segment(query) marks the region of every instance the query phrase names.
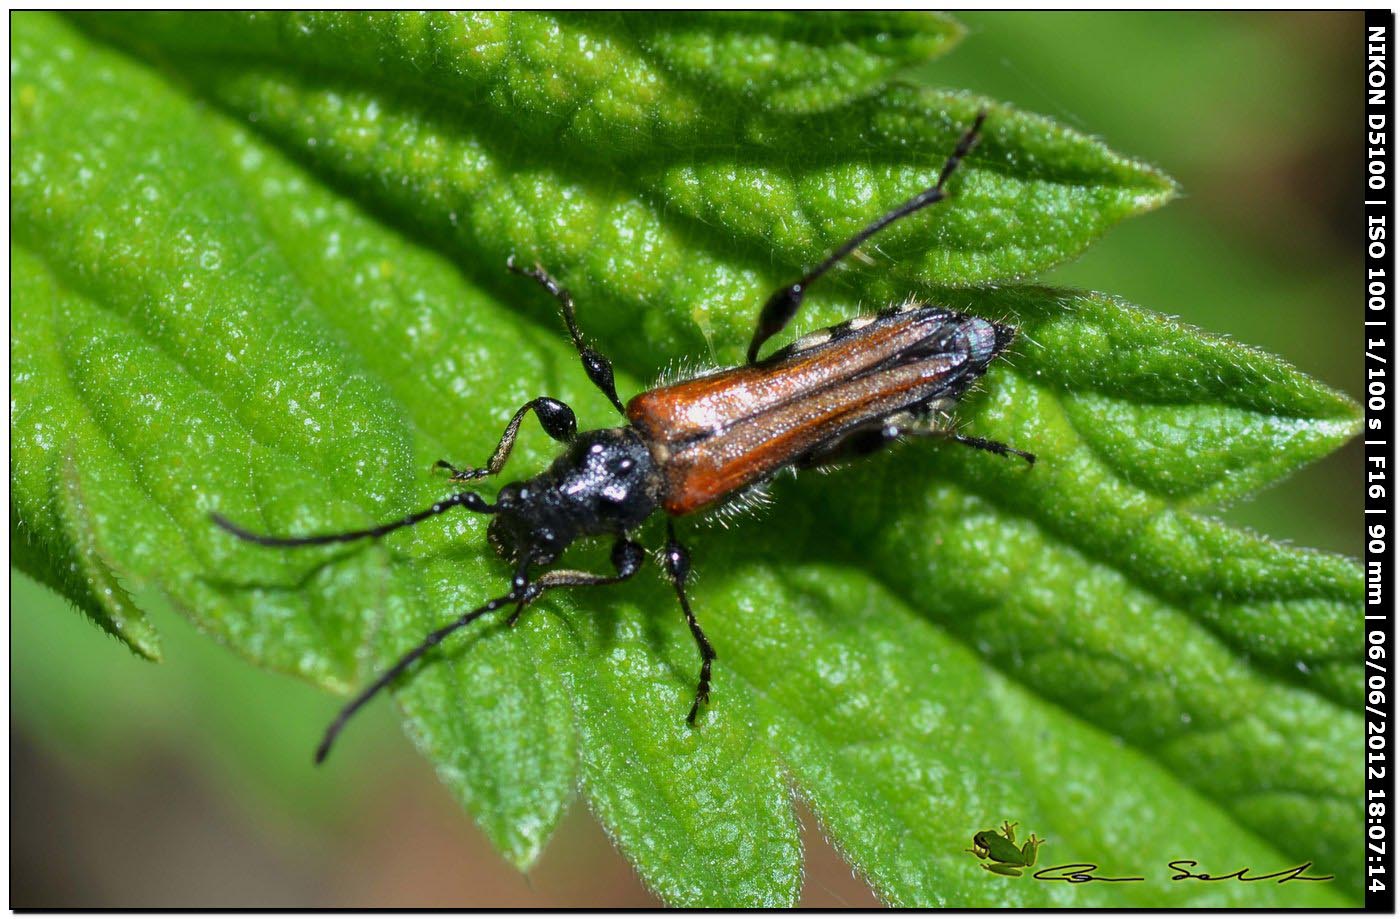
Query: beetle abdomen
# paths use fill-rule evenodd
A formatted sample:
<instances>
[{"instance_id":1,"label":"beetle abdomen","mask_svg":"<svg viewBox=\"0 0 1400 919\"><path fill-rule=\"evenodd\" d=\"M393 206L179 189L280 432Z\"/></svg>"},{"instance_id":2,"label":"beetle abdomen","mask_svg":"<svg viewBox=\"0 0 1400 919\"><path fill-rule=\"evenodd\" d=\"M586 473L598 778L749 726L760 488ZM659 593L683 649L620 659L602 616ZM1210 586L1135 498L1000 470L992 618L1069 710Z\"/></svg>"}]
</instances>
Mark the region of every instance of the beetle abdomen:
<instances>
[{"instance_id":1,"label":"beetle abdomen","mask_svg":"<svg viewBox=\"0 0 1400 919\"><path fill-rule=\"evenodd\" d=\"M1012 339L1011 328L937 307L913 305L904 309L853 321L810 335L759 364L726 370L640 394L627 404L628 417L652 446L665 487L663 506L672 515L688 514L714 504L735 491L763 479L856 428L930 401L956 399Z\"/></svg>"}]
</instances>

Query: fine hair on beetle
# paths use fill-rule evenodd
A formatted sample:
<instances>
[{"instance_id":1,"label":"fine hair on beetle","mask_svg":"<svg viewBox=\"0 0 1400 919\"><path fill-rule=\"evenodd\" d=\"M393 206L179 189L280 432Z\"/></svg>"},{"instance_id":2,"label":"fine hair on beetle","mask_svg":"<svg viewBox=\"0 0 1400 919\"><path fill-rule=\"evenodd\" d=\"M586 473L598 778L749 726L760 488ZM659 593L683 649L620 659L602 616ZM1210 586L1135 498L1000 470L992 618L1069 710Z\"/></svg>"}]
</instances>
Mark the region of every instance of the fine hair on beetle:
<instances>
[{"instance_id":1,"label":"fine hair on beetle","mask_svg":"<svg viewBox=\"0 0 1400 919\"><path fill-rule=\"evenodd\" d=\"M947 413L1014 339L1013 327L916 300L814 332L760 360L759 349L797 315L809 286L884 227L947 198L946 183L977 144L987 114L981 111L948 156L935 183L867 225L800 278L774 292L763 305L743 365L676 380L642 392L625 404L617 396L611 362L583 338L571 294L540 266L524 267L509 258L507 268L535 281L556 299L586 375L625 419L619 427L579 432L574 410L561 401L542 395L516 410L484 467L460 467L439 459L451 482L473 482L502 472L526 415L532 413L546 434L564 447L560 456L540 475L501 486L493 502L472 491L460 491L405 517L367 529L320 535L281 537L253 533L214 513L213 522L244 541L272 547L314 546L376 538L456 508L491 516L486 533L491 547L514 567L508 591L434 630L346 704L328 728L315 756L322 763L347 720L449 635L488 613L509 608L507 625L514 625L526 607L552 589L616 584L634 577L648 554L631 535L658 510L666 514L666 541L659 556L700 655L700 673L686 721L692 725L709 698L715 651L691 608L687 592L691 557L676 535L675 519L762 496L762 485L783 469L819 469L869 454L905 437L933 437L1035 464L1034 455L999 442L965 435L943 422ZM612 538L610 574L552 567L571 543L587 537Z\"/></svg>"}]
</instances>

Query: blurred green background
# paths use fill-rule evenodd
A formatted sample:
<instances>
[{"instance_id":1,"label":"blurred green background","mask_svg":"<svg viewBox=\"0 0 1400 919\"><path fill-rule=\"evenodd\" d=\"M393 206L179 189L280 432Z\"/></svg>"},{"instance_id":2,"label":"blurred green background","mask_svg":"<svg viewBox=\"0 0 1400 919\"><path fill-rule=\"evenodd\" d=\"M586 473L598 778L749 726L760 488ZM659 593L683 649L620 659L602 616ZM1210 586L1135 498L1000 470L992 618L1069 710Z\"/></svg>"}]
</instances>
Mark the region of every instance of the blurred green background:
<instances>
[{"instance_id":1,"label":"blurred green background","mask_svg":"<svg viewBox=\"0 0 1400 919\"><path fill-rule=\"evenodd\" d=\"M154 601L152 618L164 637L165 662L155 666L137 660L44 589L16 573L12 584L11 907L40 906L624 906L654 903L581 806L576 806L535 870L523 877L493 852L397 729L389 705L374 705L324 769L313 769L310 753L337 701L304 685L247 666ZM1358 13L987 13L959 14L970 31L962 46L916 75L932 83L980 91L1102 137L1113 149L1157 163L1182 184L1184 198L1115 229L1081 259L1048 275L1049 282L1102 290L1266 349L1359 400L1360 286L1362 16ZM1273 489L1223 512L1229 521L1304 545L1360 555L1360 449L1355 443ZM809 833L805 905L874 905L873 899L813 829Z\"/></svg>"}]
</instances>

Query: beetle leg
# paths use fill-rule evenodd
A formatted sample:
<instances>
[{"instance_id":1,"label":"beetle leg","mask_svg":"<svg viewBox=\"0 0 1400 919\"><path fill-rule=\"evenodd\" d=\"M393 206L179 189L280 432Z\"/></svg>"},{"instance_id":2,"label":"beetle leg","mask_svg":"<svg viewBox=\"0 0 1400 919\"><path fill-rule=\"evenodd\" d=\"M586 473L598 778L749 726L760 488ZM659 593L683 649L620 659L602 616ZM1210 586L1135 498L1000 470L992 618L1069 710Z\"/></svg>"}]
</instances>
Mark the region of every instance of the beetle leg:
<instances>
[{"instance_id":1,"label":"beetle leg","mask_svg":"<svg viewBox=\"0 0 1400 919\"><path fill-rule=\"evenodd\" d=\"M579 354L586 373L592 383L609 399L619 412L625 414L625 409L616 392L613 367L608 359L585 342L577 323L575 308L571 294L563 287L538 264L531 268L523 268L516 265L513 254L507 261L507 268L516 273L534 279L560 303L562 314L573 342Z\"/></svg>"},{"instance_id":2,"label":"beetle leg","mask_svg":"<svg viewBox=\"0 0 1400 919\"><path fill-rule=\"evenodd\" d=\"M977 144L986 114L984 110L978 114L973 124L962 136L944 164L936 183L880 217L857 233L831 253L827 258L797 281L781 288L770 296L763 307L754 334L747 351L747 363L756 363L759 350L765 341L783 329L800 309L808 287L867 240L892 223L946 198L945 184L961 162Z\"/></svg>"},{"instance_id":3,"label":"beetle leg","mask_svg":"<svg viewBox=\"0 0 1400 919\"><path fill-rule=\"evenodd\" d=\"M715 651L694 615L685 592L685 585L690 569L689 553L676 539L673 522L668 519L667 526L668 540L664 552L667 573L671 580L688 625L701 655L701 669L694 701L686 719L690 725L694 725L701 705L709 702L711 670L712 663L716 658Z\"/></svg>"},{"instance_id":4,"label":"beetle leg","mask_svg":"<svg viewBox=\"0 0 1400 919\"><path fill-rule=\"evenodd\" d=\"M1013 447L1005 443L977 437L966 436L954 431L929 431L927 432L917 432L931 436L942 436L957 443L1003 456L1014 455L1026 460L1030 465L1034 465L1036 461L1036 455Z\"/></svg>"},{"instance_id":5,"label":"beetle leg","mask_svg":"<svg viewBox=\"0 0 1400 919\"><path fill-rule=\"evenodd\" d=\"M632 578L641 568L645 558L645 550L641 545L624 537L619 537L612 547L611 560L616 574L605 575L569 569L559 569L544 573L531 584L542 591L562 587L600 586L619 583ZM524 608L530 601L522 602L507 620L507 625L512 626L516 623Z\"/></svg>"},{"instance_id":6,"label":"beetle leg","mask_svg":"<svg viewBox=\"0 0 1400 919\"><path fill-rule=\"evenodd\" d=\"M926 420L901 417L858 429L803 457L797 462L798 468L815 468L835 465L879 451L901 437L912 436L941 438L1001 456L1018 456L1034 466L1036 455L1000 442L961 434L954 430L930 425Z\"/></svg>"},{"instance_id":7,"label":"beetle leg","mask_svg":"<svg viewBox=\"0 0 1400 919\"><path fill-rule=\"evenodd\" d=\"M524 417L529 411L533 410L543 430L553 439L562 443L569 443L574 439L577 429L576 415L566 403L547 397L541 396L527 403L516 412L506 427L494 452L485 467L479 468L459 469L445 460L438 460L434 467L449 469L452 481L467 481L494 475L501 471L509 457Z\"/></svg>"}]
</instances>

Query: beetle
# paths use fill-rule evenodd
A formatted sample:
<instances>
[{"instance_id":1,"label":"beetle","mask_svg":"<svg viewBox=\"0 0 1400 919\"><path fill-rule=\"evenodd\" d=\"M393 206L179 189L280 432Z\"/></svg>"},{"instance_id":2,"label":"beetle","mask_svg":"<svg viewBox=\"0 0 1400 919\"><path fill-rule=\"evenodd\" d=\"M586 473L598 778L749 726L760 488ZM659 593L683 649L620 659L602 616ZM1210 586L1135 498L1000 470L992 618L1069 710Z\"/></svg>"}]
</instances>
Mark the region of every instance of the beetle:
<instances>
[{"instance_id":1,"label":"beetle","mask_svg":"<svg viewBox=\"0 0 1400 919\"><path fill-rule=\"evenodd\" d=\"M444 638L490 612L512 607L507 623L513 626L525 608L551 589L615 584L632 578L642 567L646 552L630 535L658 510L667 515L663 565L700 654L700 675L686 722L694 726L699 709L709 701L714 649L693 612L686 593L691 557L676 535L674 520L721 506L786 469L826 466L875 451L905 435L935 436L1034 464L1034 455L999 442L964 435L937 422L1013 340L1012 327L917 301L815 332L759 360L760 347L795 317L810 286L860 245L893 222L946 198L945 183L978 142L986 114L982 111L949 155L935 184L868 225L801 278L775 292L763 306L743 364L648 390L623 403L617 395L612 364L583 338L570 293L540 266L525 268L508 259L510 270L533 279L555 298L588 378L626 419L623 426L579 433L574 411L563 402L542 395L516 410L485 467L460 468L440 459L452 482L469 482L497 475L507 462L525 416L532 412L547 435L567 448L547 470L532 478L502 486L493 504L474 491L462 491L397 520L367 529L321 535L282 537L253 533L215 513L212 520L236 537L262 546L300 547L376 538L458 507L492 516L486 533L493 549L515 567L509 590L430 633L342 708L315 753L321 763L348 719ZM612 536L611 574L550 567L578 538Z\"/></svg>"}]
</instances>

